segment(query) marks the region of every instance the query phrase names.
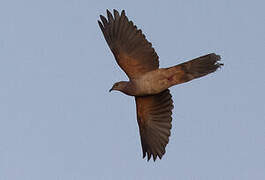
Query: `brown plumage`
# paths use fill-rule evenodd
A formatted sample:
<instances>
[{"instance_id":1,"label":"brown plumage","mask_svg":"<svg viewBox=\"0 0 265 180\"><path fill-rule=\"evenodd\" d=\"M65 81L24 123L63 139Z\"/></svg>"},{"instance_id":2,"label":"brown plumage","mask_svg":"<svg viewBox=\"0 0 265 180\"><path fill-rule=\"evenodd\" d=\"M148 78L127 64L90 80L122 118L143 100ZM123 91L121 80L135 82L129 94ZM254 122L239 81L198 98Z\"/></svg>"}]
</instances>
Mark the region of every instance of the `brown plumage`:
<instances>
[{"instance_id":1,"label":"brown plumage","mask_svg":"<svg viewBox=\"0 0 265 180\"><path fill-rule=\"evenodd\" d=\"M142 31L137 29L133 22L128 20L128 19L125 15L124 9L119 16L118 11L114 10L114 18L111 13L107 10L108 21L104 16L100 16L102 23L98 21L99 25L110 48L114 55L116 60L119 65L124 71L128 76L129 78L133 78L141 75L147 72L158 68L159 66L158 56L150 43L146 40L144 34L143 36Z\"/></svg>"},{"instance_id":2,"label":"brown plumage","mask_svg":"<svg viewBox=\"0 0 265 180\"><path fill-rule=\"evenodd\" d=\"M215 71L223 64L218 63L220 56L213 53L193 59L193 60L168 68L159 68L159 64L158 57L150 42L147 41L142 31L135 26L132 21L129 21L125 14L124 10L119 14L117 10L114 10L113 15L107 10L107 20L104 16L100 15L101 21L97 21L109 46L118 64L128 76L130 81L123 81L115 83L110 90L117 90L131 96L135 96L137 115L137 120L139 127L140 134L143 153L143 157L147 156L147 161L153 156L154 161L158 156L160 160L165 153L165 148L168 143L170 134L171 127L173 103L171 95L168 88L175 85L190 81L190 80L204 76Z\"/></svg>"}]
</instances>

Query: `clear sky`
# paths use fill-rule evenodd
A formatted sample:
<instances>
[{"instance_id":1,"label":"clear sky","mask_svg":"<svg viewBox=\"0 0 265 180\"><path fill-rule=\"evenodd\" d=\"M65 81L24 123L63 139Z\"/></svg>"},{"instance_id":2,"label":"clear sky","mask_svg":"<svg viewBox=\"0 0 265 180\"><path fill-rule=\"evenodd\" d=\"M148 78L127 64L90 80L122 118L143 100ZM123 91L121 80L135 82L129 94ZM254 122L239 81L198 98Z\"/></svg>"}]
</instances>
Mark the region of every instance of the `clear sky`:
<instances>
[{"instance_id":1,"label":"clear sky","mask_svg":"<svg viewBox=\"0 0 265 180\"><path fill-rule=\"evenodd\" d=\"M0 5L0 180L77 180L100 179L143 179L214 180L258 180L265 179L265 104L264 100L265 82L265 21L264 0L248 0L201 0L151 1L99 0L95 1L81 0L1 0ZM156 162L143 160L137 123L134 99L118 92L109 93L108 91L114 82L128 79L117 65L96 22L101 14L105 15L107 8L120 10L125 9L128 16L143 31L147 38L153 45L160 58L160 67L168 67L205 54L213 52L221 55L225 66L215 73L194 81L171 88L174 102L172 134L164 157Z\"/></svg>"}]
</instances>

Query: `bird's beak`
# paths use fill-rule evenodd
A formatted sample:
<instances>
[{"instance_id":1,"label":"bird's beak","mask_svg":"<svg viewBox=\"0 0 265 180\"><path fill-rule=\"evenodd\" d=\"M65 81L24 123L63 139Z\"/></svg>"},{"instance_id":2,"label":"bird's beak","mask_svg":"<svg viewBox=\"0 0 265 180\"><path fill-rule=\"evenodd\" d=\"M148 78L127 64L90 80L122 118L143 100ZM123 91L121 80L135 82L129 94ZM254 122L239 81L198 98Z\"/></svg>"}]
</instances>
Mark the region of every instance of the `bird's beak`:
<instances>
[{"instance_id":1,"label":"bird's beak","mask_svg":"<svg viewBox=\"0 0 265 180\"><path fill-rule=\"evenodd\" d=\"M114 89L112 88L108 91L110 92Z\"/></svg>"}]
</instances>

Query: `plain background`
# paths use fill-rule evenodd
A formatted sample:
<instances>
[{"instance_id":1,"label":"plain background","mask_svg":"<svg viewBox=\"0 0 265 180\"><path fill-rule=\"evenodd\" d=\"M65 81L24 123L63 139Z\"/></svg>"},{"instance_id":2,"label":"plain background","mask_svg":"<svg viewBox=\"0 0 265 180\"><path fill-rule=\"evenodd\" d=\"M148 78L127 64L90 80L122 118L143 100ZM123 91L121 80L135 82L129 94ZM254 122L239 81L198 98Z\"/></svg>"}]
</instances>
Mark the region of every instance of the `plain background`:
<instances>
[{"instance_id":1,"label":"plain background","mask_svg":"<svg viewBox=\"0 0 265 180\"><path fill-rule=\"evenodd\" d=\"M264 78L265 66L265 24L264 1L228 0L204 0L148 1L100 0L96 1L78 0L0 0L0 180L76 180L99 179L161 179L196 180L258 180L265 179L265 107L264 98L265 82ZM125 9L128 16L144 33L159 55L161 67L168 67L205 54L213 52L221 55L225 66L215 73L194 81L171 88L174 102L172 134L164 157L156 162L143 160L137 124L134 99L117 92L107 92L114 82L127 79L116 63L97 24L100 14L106 15L106 9L114 9L120 10Z\"/></svg>"}]
</instances>

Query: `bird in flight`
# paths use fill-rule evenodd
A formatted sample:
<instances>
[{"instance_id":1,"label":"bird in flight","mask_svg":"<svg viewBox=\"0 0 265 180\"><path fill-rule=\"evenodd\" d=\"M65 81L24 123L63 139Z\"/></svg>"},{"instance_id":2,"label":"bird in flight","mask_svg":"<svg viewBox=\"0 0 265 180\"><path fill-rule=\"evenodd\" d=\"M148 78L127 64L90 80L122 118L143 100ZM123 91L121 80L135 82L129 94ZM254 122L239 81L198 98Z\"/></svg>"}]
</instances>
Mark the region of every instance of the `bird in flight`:
<instances>
[{"instance_id":1,"label":"bird in flight","mask_svg":"<svg viewBox=\"0 0 265 180\"><path fill-rule=\"evenodd\" d=\"M170 132L171 128L173 103L171 94L168 88L172 86L190 81L216 71L222 64L217 61L221 60L220 56L213 53L205 55L172 67L164 68L159 68L159 63L158 56L151 44L145 37L141 30L134 25L133 22L128 20L123 9L120 14L114 8L113 14L107 9L107 18L101 15L100 16L101 21L98 21L99 26L109 47L114 55L117 63L129 77L129 81L124 81L116 82L109 91L115 90L120 91L130 96L134 96L136 102L137 120L139 128L143 155L143 159L147 156L147 162L153 157L154 162L158 156L160 160L165 153L165 148L169 141Z\"/></svg>"}]
</instances>

